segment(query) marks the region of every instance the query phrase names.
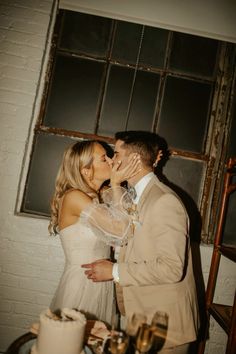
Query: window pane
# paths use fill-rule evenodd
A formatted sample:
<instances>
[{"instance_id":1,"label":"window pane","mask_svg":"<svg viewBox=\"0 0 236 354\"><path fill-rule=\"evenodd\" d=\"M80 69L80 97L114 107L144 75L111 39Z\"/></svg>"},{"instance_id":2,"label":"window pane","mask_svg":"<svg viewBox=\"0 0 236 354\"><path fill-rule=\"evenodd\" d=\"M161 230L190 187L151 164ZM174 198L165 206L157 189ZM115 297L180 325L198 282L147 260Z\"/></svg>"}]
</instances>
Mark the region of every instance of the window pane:
<instances>
[{"instance_id":1,"label":"window pane","mask_svg":"<svg viewBox=\"0 0 236 354\"><path fill-rule=\"evenodd\" d=\"M177 33L177 32L173 34L173 41L171 54L170 61L170 68L180 70L178 71L197 74L205 76L212 77L214 73L218 45L218 41L211 39L185 34Z\"/></svg>"},{"instance_id":2,"label":"window pane","mask_svg":"<svg viewBox=\"0 0 236 354\"><path fill-rule=\"evenodd\" d=\"M177 157L171 156L164 169L163 173L168 179L170 183L174 184L177 188L174 188L183 199L191 204L191 197L197 205L199 204L201 197L203 181L204 176L205 172L205 167L203 162L199 161L181 158L176 156Z\"/></svg>"},{"instance_id":3,"label":"window pane","mask_svg":"<svg viewBox=\"0 0 236 354\"><path fill-rule=\"evenodd\" d=\"M148 72L138 71L135 83L130 114L127 127L128 130L152 130L152 126L155 110L156 100L159 83L159 75Z\"/></svg>"},{"instance_id":4,"label":"window pane","mask_svg":"<svg viewBox=\"0 0 236 354\"><path fill-rule=\"evenodd\" d=\"M230 136L228 150L227 156L230 157L235 157L236 155L236 118L236 86L235 88L235 92L233 105L232 110L232 122L230 132Z\"/></svg>"},{"instance_id":5,"label":"window pane","mask_svg":"<svg viewBox=\"0 0 236 354\"><path fill-rule=\"evenodd\" d=\"M104 64L95 61L62 56L58 56L56 62L55 70L53 76L53 81L46 111L45 121L45 125L72 130L84 132L94 133L95 123L97 111L97 106L100 93L100 84L104 68Z\"/></svg>"},{"instance_id":6,"label":"window pane","mask_svg":"<svg viewBox=\"0 0 236 354\"><path fill-rule=\"evenodd\" d=\"M113 135L117 131L125 129L125 125L128 106L130 93L132 85L132 81L134 70L128 68L124 68L116 66L111 66L109 76L107 87L105 95L105 100L101 114L101 118L100 125L98 133L102 135Z\"/></svg>"},{"instance_id":7,"label":"window pane","mask_svg":"<svg viewBox=\"0 0 236 354\"><path fill-rule=\"evenodd\" d=\"M134 70L117 66L112 66L110 72L105 99L102 111L99 132L99 134L106 135L112 135L117 131L125 129L129 103L131 93ZM153 117L155 109L156 98L159 81L159 75L146 72L138 71L136 77L128 125L128 129L139 129L150 130L152 126Z\"/></svg>"},{"instance_id":8,"label":"window pane","mask_svg":"<svg viewBox=\"0 0 236 354\"><path fill-rule=\"evenodd\" d=\"M203 152L208 123L209 108L211 93L211 86L212 85L168 76L166 84L164 98L160 119L158 126L158 133L166 139L171 147L197 152Z\"/></svg>"},{"instance_id":9,"label":"window pane","mask_svg":"<svg viewBox=\"0 0 236 354\"><path fill-rule=\"evenodd\" d=\"M59 46L64 49L68 49L70 51L90 54L103 57L106 57L109 41L109 37L112 21L111 19L75 12L69 11L65 11L64 17L63 30L61 35L60 42Z\"/></svg>"},{"instance_id":10,"label":"window pane","mask_svg":"<svg viewBox=\"0 0 236 354\"><path fill-rule=\"evenodd\" d=\"M39 134L41 135L37 135L30 166L28 179L25 192L25 197L23 202L22 211L34 213L34 212L46 215L50 215L50 203L54 190L55 181L65 148L74 142L74 140L67 138L49 135Z\"/></svg>"},{"instance_id":11,"label":"window pane","mask_svg":"<svg viewBox=\"0 0 236 354\"><path fill-rule=\"evenodd\" d=\"M140 58L140 63L142 63L156 67L162 68L164 66L165 54L167 45L168 35L169 32L165 30L146 26L145 29Z\"/></svg>"},{"instance_id":12,"label":"window pane","mask_svg":"<svg viewBox=\"0 0 236 354\"><path fill-rule=\"evenodd\" d=\"M236 219L235 215L236 207L236 192L230 194L229 199L228 206L226 214L226 221L224 230L223 239L224 244L235 246L236 246L236 236L235 238L236 230ZM234 177L233 182L234 183L236 183L236 177Z\"/></svg>"},{"instance_id":13,"label":"window pane","mask_svg":"<svg viewBox=\"0 0 236 354\"><path fill-rule=\"evenodd\" d=\"M135 64L138 53L139 45L142 31L142 27L141 25L120 21L116 21L116 29L114 42L112 50L112 59L117 60L125 61Z\"/></svg>"},{"instance_id":14,"label":"window pane","mask_svg":"<svg viewBox=\"0 0 236 354\"><path fill-rule=\"evenodd\" d=\"M114 43L112 53L112 59L124 61L134 64L136 63L140 44L143 26L126 22L118 21L117 23ZM168 35L168 31L148 26L145 26L144 35L143 37L141 50L139 63L153 66L154 67L162 67L164 63L165 54L167 43Z\"/></svg>"}]
</instances>

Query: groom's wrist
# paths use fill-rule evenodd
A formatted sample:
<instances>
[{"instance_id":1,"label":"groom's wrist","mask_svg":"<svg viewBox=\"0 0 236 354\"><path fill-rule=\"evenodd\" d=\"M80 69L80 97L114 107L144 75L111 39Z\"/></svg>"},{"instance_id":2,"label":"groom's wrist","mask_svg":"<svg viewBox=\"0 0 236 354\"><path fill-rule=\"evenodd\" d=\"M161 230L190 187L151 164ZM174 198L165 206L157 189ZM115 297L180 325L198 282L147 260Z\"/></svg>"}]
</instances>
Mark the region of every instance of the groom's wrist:
<instances>
[{"instance_id":1,"label":"groom's wrist","mask_svg":"<svg viewBox=\"0 0 236 354\"><path fill-rule=\"evenodd\" d=\"M119 283L120 279L119 278L119 274L118 263L114 263L113 266L112 270L112 274L114 282Z\"/></svg>"}]
</instances>

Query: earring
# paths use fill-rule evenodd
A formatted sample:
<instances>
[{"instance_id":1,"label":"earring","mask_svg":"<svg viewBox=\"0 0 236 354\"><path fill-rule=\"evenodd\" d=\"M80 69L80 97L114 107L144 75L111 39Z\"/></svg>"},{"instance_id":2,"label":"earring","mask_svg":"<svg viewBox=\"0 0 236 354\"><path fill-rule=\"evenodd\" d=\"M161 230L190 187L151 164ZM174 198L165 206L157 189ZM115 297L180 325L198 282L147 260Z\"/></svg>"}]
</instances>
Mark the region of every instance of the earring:
<instances>
[{"instance_id":1,"label":"earring","mask_svg":"<svg viewBox=\"0 0 236 354\"><path fill-rule=\"evenodd\" d=\"M156 161L153 163L153 167L156 168L158 164L158 161Z\"/></svg>"}]
</instances>

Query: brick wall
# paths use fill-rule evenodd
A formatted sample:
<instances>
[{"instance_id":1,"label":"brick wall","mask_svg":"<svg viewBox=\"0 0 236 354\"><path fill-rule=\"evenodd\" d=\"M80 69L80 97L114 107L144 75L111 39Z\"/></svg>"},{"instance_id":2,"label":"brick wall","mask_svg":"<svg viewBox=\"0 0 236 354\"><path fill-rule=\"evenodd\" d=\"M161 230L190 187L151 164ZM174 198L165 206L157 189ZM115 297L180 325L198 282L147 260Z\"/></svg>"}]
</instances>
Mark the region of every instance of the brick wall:
<instances>
[{"instance_id":1,"label":"brick wall","mask_svg":"<svg viewBox=\"0 0 236 354\"><path fill-rule=\"evenodd\" d=\"M47 43L50 39L51 30L50 24L54 21L53 0L0 0L0 345L0 351L4 352L9 344L18 336L28 331L31 323L38 320L39 313L49 305L63 267L63 255L58 238L50 238L47 231L48 221L44 219L19 216L14 213L18 196L18 188L22 193L22 186L19 181L24 179L28 164L32 135L32 128L37 117L37 111L39 105L45 67L43 63L47 62ZM226 261L221 264L220 286L216 295L223 301L232 302L233 286L236 277L231 264ZM212 321L210 341L207 345L206 353L213 354L219 354L224 352L226 337L221 329ZM203 270L205 279L207 279L212 248L203 246L201 250Z\"/></svg>"}]
</instances>

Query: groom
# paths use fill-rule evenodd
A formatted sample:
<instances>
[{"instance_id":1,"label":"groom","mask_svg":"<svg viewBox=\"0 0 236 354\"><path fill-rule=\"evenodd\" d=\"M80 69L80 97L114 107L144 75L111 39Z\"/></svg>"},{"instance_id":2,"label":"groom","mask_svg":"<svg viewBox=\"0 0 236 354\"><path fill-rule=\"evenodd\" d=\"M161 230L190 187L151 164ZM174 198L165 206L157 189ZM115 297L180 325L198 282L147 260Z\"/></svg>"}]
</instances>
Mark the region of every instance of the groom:
<instances>
[{"instance_id":1,"label":"groom","mask_svg":"<svg viewBox=\"0 0 236 354\"><path fill-rule=\"evenodd\" d=\"M116 141L113 162L121 161L121 167L125 165L131 153L139 153L141 160L141 170L133 177L128 180L128 184L135 188L136 194L134 201L137 205L139 220L138 226L135 227L134 234L128 241L127 245L121 247L118 262L114 264L107 260L100 260L84 266L87 277L93 281L103 281L113 279L122 291L118 291L117 296L118 305L122 314L127 317L133 314L142 312L147 315L150 322L154 313L159 310L167 313L169 317L167 337L163 348L159 353L168 354L185 354L190 353L190 344L196 340L198 325L198 313L196 292L192 266L192 261L189 236L189 219L183 204L176 194L153 174L153 168L156 164L158 149L154 133L127 131L116 133Z\"/></svg>"}]
</instances>

